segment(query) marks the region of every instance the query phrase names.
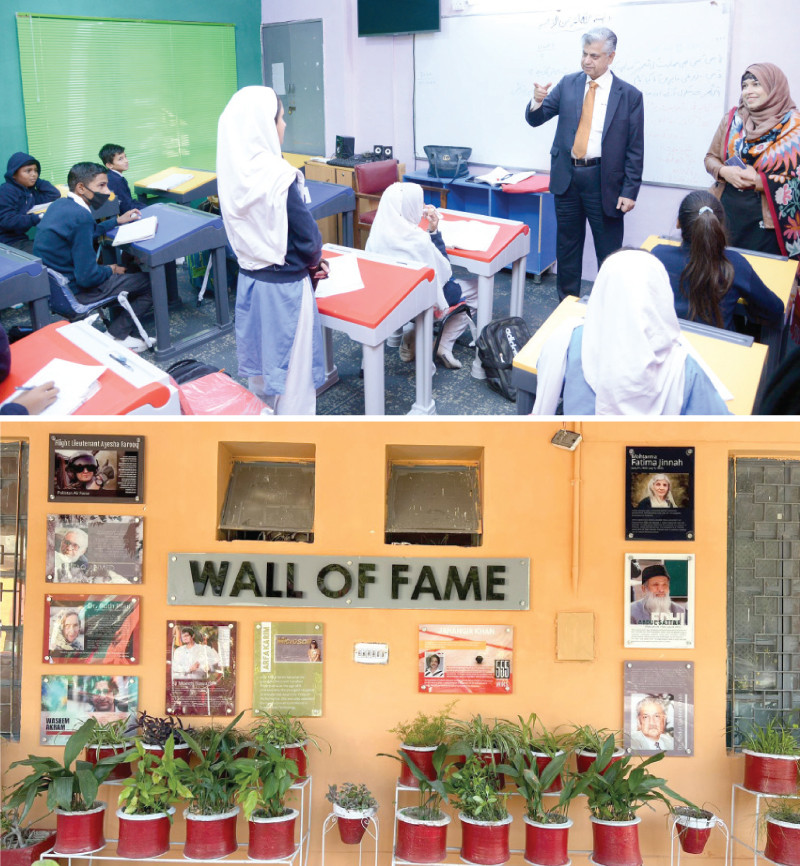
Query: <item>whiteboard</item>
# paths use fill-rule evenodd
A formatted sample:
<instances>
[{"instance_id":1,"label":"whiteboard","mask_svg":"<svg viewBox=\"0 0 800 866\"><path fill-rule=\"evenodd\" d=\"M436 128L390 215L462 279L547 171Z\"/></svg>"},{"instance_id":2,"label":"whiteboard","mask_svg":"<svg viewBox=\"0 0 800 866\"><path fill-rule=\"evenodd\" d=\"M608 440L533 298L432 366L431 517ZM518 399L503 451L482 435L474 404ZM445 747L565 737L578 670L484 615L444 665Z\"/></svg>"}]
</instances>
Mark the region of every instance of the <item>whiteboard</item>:
<instances>
[{"instance_id":1,"label":"whiteboard","mask_svg":"<svg viewBox=\"0 0 800 866\"><path fill-rule=\"evenodd\" d=\"M726 76L731 19L730 0L690 0L609 7L600 13L539 12L442 18L442 32L415 36L415 154L424 159L423 145L432 144L472 147L471 162L514 168L549 170L551 145L555 134L556 118L537 128L529 127L523 114L533 92L533 82L556 84L563 75L580 70L581 35L594 26L607 26L618 35L617 53L611 68L615 74L644 92L645 148L643 177L646 182L705 187L711 183L702 161L725 109Z\"/></svg>"}]
</instances>

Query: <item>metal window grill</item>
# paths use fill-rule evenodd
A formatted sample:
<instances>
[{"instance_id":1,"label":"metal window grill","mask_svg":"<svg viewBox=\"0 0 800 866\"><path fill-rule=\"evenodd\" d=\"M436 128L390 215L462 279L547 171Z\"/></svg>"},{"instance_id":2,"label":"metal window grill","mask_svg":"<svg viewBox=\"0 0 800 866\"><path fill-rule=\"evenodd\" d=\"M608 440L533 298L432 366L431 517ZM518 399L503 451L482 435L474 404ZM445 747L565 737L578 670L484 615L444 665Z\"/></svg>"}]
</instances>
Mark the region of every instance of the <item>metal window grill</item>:
<instances>
[{"instance_id":1,"label":"metal window grill","mask_svg":"<svg viewBox=\"0 0 800 866\"><path fill-rule=\"evenodd\" d=\"M28 481L28 444L20 441L0 442L0 736L15 740L19 739L22 660L22 625L26 561Z\"/></svg>"},{"instance_id":2,"label":"metal window grill","mask_svg":"<svg viewBox=\"0 0 800 866\"><path fill-rule=\"evenodd\" d=\"M734 748L753 724L765 725L773 718L791 724L800 721L800 461L759 458L732 458L729 465L728 648L728 745Z\"/></svg>"}]
</instances>

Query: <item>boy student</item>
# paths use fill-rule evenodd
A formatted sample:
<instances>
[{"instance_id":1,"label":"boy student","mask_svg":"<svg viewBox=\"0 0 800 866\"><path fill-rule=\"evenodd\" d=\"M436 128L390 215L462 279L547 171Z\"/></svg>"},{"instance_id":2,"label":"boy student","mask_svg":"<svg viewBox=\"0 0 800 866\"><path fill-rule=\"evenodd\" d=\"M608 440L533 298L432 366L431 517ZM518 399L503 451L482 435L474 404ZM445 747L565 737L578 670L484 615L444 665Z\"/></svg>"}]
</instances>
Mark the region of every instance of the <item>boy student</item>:
<instances>
[{"instance_id":1,"label":"boy student","mask_svg":"<svg viewBox=\"0 0 800 866\"><path fill-rule=\"evenodd\" d=\"M60 192L54 185L40 178L41 168L39 161L28 154L18 151L9 158L5 176L6 182L0 185L0 243L12 246L30 253L34 243L28 236L27 232L33 227L38 225L42 217L42 213L28 213L35 206L55 201L60 197Z\"/></svg>"},{"instance_id":2,"label":"boy student","mask_svg":"<svg viewBox=\"0 0 800 866\"><path fill-rule=\"evenodd\" d=\"M108 187L119 200L121 215L139 207L142 203L133 198L128 182L121 174L129 169L129 161L122 146L114 144L106 144L99 150L99 159L108 171Z\"/></svg>"},{"instance_id":3,"label":"boy student","mask_svg":"<svg viewBox=\"0 0 800 866\"><path fill-rule=\"evenodd\" d=\"M106 170L96 163L82 162L73 166L68 173L68 196L54 203L44 215L35 238L34 253L41 258L46 266L64 275L77 299L84 303L91 303L127 291L129 303L139 318L152 308L152 295L149 276L144 273L126 273L126 268L115 264L110 266L98 265L93 244L95 225L91 212L101 207L110 197ZM144 351L146 343L132 334L134 323L127 310L120 309L108 329L111 336L122 345L136 352ZM104 221L100 225L103 230L109 230L119 223L126 223L138 218L138 211L130 211L124 215Z\"/></svg>"}]
</instances>

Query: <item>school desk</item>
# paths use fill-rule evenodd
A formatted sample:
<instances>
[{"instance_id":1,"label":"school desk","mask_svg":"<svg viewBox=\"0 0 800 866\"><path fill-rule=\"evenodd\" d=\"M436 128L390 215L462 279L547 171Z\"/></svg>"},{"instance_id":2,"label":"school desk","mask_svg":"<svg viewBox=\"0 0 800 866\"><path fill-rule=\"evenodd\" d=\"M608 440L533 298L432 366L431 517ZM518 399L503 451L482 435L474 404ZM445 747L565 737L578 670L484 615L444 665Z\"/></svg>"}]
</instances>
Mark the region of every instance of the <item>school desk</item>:
<instances>
[{"instance_id":1,"label":"school desk","mask_svg":"<svg viewBox=\"0 0 800 866\"><path fill-rule=\"evenodd\" d=\"M4 309L23 303L28 303L33 329L41 328L50 323L49 299L50 295L48 275L40 259L30 254L0 243L0 308Z\"/></svg>"},{"instance_id":2,"label":"school desk","mask_svg":"<svg viewBox=\"0 0 800 866\"><path fill-rule=\"evenodd\" d=\"M549 193L549 176L538 174L516 186L492 186L465 178L454 180L440 179L429 177L426 170L417 170L403 174L403 180L423 184L430 187L446 189L448 193L447 208L468 213L524 222L530 229L531 248L526 261L527 272L532 274L536 282L541 282L541 274L556 262L556 221L553 195ZM425 202L439 207L439 194L425 192Z\"/></svg>"},{"instance_id":3,"label":"school desk","mask_svg":"<svg viewBox=\"0 0 800 866\"><path fill-rule=\"evenodd\" d=\"M478 276L478 292L477 327L478 333L493 319L493 305L494 275L502 269L510 266L512 270L509 316L522 316L526 270L526 259L530 249L530 228L525 222L494 217L478 217L474 214L463 213L448 209L440 210L444 220L474 220L499 225L499 230L487 252L449 248L447 252L452 264L461 266ZM471 374L474 378L485 379L485 373L478 357L477 348Z\"/></svg>"},{"instance_id":4,"label":"school desk","mask_svg":"<svg viewBox=\"0 0 800 866\"><path fill-rule=\"evenodd\" d=\"M109 335L94 328L85 321L70 324L62 321L48 325L11 345L11 368L9 376L0 386L0 403L11 396L17 386L22 385L54 358L91 366L101 364L107 367L98 380L99 390L75 411L74 415L122 415L137 414L181 415L180 404L177 391L166 372L126 349L122 349ZM118 359L125 359L124 367Z\"/></svg>"},{"instance_id":5,"label":"school desk","mask_svg":"<svg viewBox=\"0 0 800 866\"><path fill-rule=\"evenodd\" d=\"M92 211L92 216L95 222L101 222L105 220L119 215L119 198L112 192L110 197L100 208ZM70 188L65 184L55 184L60 193L62 198L67 197Z\"/></svg>"},{"instance_id":6,"label":"school desk","mask_svg":"<svg viewBox=\"0 0 800 866\"><path fill-rule=\"evenodd\" d=\"M688 341L734 396L726 405L734 415L751 415L763 374L768 350L767 346L753 342L752 337L679 319L680 326ZM575 296L565 298L514 358L512 372L512 383L517 389L517 414L529 414L533 406L536 389L537 361L543 345L556 328L567 319L585 315L587 304Z\"/></svg>"},{"instance_id":7,"label":"school desk","mask_svg":"<svg viewBox=\"0 0 800 866\"><path fill-rule=\"evenodd\" d=\"M781 362L786 352L789 329L790 314L794 300L792 290L798 267L796 262L780 256L775 256L732 247L731 249L743 255L766 286L780 298L784 305L784 319L782 324L775 326L761 325L761 341L770 348L765 373L768 377ZM679 246L679 241L651 235L641 245L643 249L650 250L660 244Z\"/></svg>"},{"instance_id":8,"label":"school desk","mask_svg":"<svg viewBox=\"0 0 800 866\"><path fill-rule=\"evenodd\" d=\"M433 309L436 302L436 293L433 281L433 270L422 265L402 265L386 257L354 250L341 246L325 244L322 257L330 258L343 254L357 254L364 288L326 298L317 298L317 304L324 329L341 331L362 345L364 364L365 415L385 415L384 346L386 338L412 320L416 321L415 348L416 400L408 414L434 415L436 410L432 394L433 359ZM331 333L325 333L326 385L339 379L333 362Z\"/></svg>"},{"instance_id":9,"label":"school desk","mask_svg":"<svg viewBox=\"0 0 800 866\"><path fill-rule=\"evenodd\" d=\"M342 235L343 247L353 247L353 222L356 203L355 193L352 187L320 181L306 180L305 185L309 192L311 200L309 209L316 221L331 216L342 215Z\"/></svg>"},{"instance_id":10,"label":"school desk","mask_svg":"<svg viewBox=\"0 0 800 866\"><path fill-rule=\"evenodd\" d=\"M217 173L182 167L171 166L134 183L134 190L138 195L147 197L151 196L181 204L185 204L194 200L217 194ZM169 190L153 189L152 184L178 173L183 174L192 174L191 178Z\"/></svg>"},{"instance_id":11,"label":"school desk","mask_svg":"<svg viewBox=\"0 0 800 866\"><path fill-rule=\"evenodd\" d=\"M227 239L221 216L173 203L159 203L142 209L142 217L157 216L158 224L155 237L125 246L150 270L156 331L155 355L161 361L170 359L190 349L204 344L233 329L230 313L227 290L226 249ZM178 298L177 291L176 259L207 250L211 251L214 271L214 285L224 289L214 291L216 311L216 325L189 336L173 345L170 334L168 304ZM116 229L109 234L114 237Z\"/></svg>"}]
</instances>

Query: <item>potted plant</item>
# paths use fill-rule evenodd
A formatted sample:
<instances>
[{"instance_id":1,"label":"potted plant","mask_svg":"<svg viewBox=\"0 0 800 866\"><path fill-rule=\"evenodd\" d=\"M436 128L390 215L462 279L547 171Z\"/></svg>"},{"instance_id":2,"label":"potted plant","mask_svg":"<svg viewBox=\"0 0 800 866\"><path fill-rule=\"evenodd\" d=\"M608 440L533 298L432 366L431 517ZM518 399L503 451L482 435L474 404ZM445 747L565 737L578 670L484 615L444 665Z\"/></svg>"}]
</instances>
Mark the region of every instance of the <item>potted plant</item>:
<instances>
[{"instance_id":1,"label":"potted plant","mask_svg":"<svg viewBox=\"0 0 800 866\"><path fill-rule=\"evenodd\" d=\"M129 719L122 718L103 723L98 722L91 735L85 751L86 760L92 763L115 754L127 752L133 748L133 742L128 735ZM117 781L128 777L131 773L131 762L123 761L114 767L108 777L107 781Z\"/></svg>"},{"instance_id":2,"label":"potted plant","mask_svg":"<svg viewBox=\"0 0 800 866\"><path fill-rule=\"evenodd\" d=\"M773 862L787 866L800 866L800 808L796 801L786 800L778 800L770 803L766 813L766 843L764 851L764 856Z\"/></svg>"},{"instance_id":3,"label":"potted plant","mask_svg":"<svg viewBox=\"0 0 800 866\"><path fill-rule=\"evenodd\" d=\"M641 866L642 859L639 847L638 826L641 820L636 813L643 806L660 801L672 812L672 798L690 806L694 805L667 787L665 779L654 776L648 768L666 756L661 751L635 764L633 756L625 756L616 761L612 761L615 748L614 737L610 735L603 744L588 774L588 804L593 836L592 862L606 866Z\"/></svg>"},{"instance_id":4,"label":"potted plant","mask_svg":"<svg viewBox=\"0 0 800 866\"><path fill-rule=\"evenodd\" d=\"M377 810L378 804L366 785L349 782L344 782L339 786L335 784L330 786L325 798L332 803L333 811L337 818L337 823L342 842L346 844L360 844L370 820Z\"/></svg>"},{"instance_id":5,"label":"potted plant","mask_svg":"<svg viewBox=\"0 0 800 866\"><path fill-rule=\"evenodd\" d=\"M79 759L98 721L91 717L71 734L64 748L63 763L54 758L30 755L25 759L12 763L9 768L30 767L28 775L12 786L8 802L9 807L24 806L23 815L29 811L36 797L41 793L47 793L47 807L56 812L56 833L55 848L58 854L83 854L100 850L105 844L103 826L106 804L96 800L99 787L106 780L114 766L125 758L122 752L102 759L95 764Z\"/></svg>"},{"instance_id":6,"label":"potted plant","mask_svg":"<svg viewBox=\"0 0 800 866\"><path fill-rule=\"evenodd\" d=\"M164 717L155 717L142 710L137 716L137 725L140 731L139 736L146 750L160 756L164 755L164 747L169 737L173 735L174 749L176 753L188 756L189 748L183 737L183 733L192 733L192 727L184 728L182 720L176 716L168 714Z\"/></svg>"},{"instance_id":7,"label":"potted plant","mask_svg":"<svg viewBox=\"0 0 800 866\"><path fill-rule=\"evenodd\" d=\"M742 737L740 744L745 756L744 787L753 792L785 795L796 793L798 785L798 761L800 761L800 743L797 738L798 730L796 726L790 728L776 716L765 726L753 724L749 732Z\"/></svg>"},{"instance_id":8,"label":"potted plant","mask_svg":"<svg viewBox=\"0 0 800 866\"><path fill-rule=\"evenodd\" d=\"M287 806L285 801L298 772L295 761L285 756L278 747L264 743L256 757L251 758L241 757L234 762L233 768L236 797L249 823L248 857L258 860L273 860L290 858L295 850L295 827L298 811Z\"/></svg>"},{"instance_id":9,"label":"potted plant","mask_svg":"<svg viewBox=\"0 0 800 866\"><path fill-rule=\"evenodd\" d=\"M449 778L448 786L452 803L458 810L462 828L461 858L470 863L494 866L507 862L510 856L509 831L512 819L506 808L507 795L500 792L500 781L494 766L487 763L475 754L471 754L462 767L456 769Z\"/></svg>"},{"instance_id":10,"label":"potted plant","mask_svg":"<svg viewBox=\"0 0 800 866\"><path fill-rule=\"evenodd\" d=\"M251 744L245 733L235 728L227 730L225 725L213 723L209 725L191 728L191 736L205 754L207 753L211 744L216 742L221 750L225 751L234 757L238 756Z\"/></svg>"},{"instance_id":11,"label":"potted plant","mask_svg":"<svg viewBox=\"0 0 800 866\"><path fill-rule=\"evenodd\" d=\"M320 750L317 738L309 734L300 720L285 712L270 712L259 718L250 730L249 736L256 755L266 744L279 748L286 757L295 762L297 769L297 780L306 779L308 772L308 760L307 753L309 744Z\"/></svg>"},{"instance_id":12,"label":"potted plant","mask_svg":"<svg viewBox=\"0 0 800 866\"><path fill-rule=\"evenodd\" d=\"M717 821L717 817L711 812L702 808L686 806L679 806L674 809L675 821L678 831L679 843L684 851L691 854L702 854L711 832Z\"/></svg>"},{"instance_id":13,"label":"potted plant","mask_svg":"<svg viewBox=\"0 0 800 866\"><path fill-rule=\"evenodd\" d=\"M406 750L405 746L398 750L398 756L383 755L397 759L406 767L407 773L414 781L414 787L419 789L419 805L397 809L396 859L415 863L440 863L445 859L447 848L447 829L452 819L440 808L449 795L447 773L456 770L454 765L445 766L448 753L447 743L440 743L431 754L430 766L420 766L414 753Z\"/></svg>"},{"instance_id":14,"label":"potted plant","mask_svg":"<svg viewBox=\"0 0 800 866\"><path fill-rule=\"evenodd\" d=\"M579 773L587 772L596 759L598 753L609 736L614 737L615 749L612 755L611 762L619 760L625 753L623 749L617 745L620 735L619 731L602 728L598 729L590 725L575 725L569 737L570 747L575 751L577 769Z\"/></svg>"},{"instance_id":15,"label":"potted plant","mask_svg":"<svg viewBox=\"0 0 800 866\"><path fill-rule=\"evenodd\" d=\"M173 771L174 753L174 739L171 735L164 745L164 754L160 756L146 750L141 740L136 740L134 751L125 758L131 767L136 761L135 771L123 781L123 788L118 799L119 836L117 846L117 855L128 859L142 859L160 856L169 849L172 818L175 811L173 803L183 798L191 798L192 792L184 788Z\"/></svg>"},{"instance_id":16,"label":"potted plant","mask_svg":"<svg viewBox=\"0 0 800 866\"><path fill-rule=\"evenodd\" d=\"M189 804L183 813L186 820L186 837L184 845L184 856L190 859L205 860L218 859L231 853L237 848L236 831L236 822L239 809L236 805L237 786L234 780L235 757L221 745L228 734L240 720L244 713L240 713L230 724L210 738L205 752L185 728L181 733L195 761L190 765L184 758L175 757L169 769L177 786L188 793Z\"/></svg>"},{"instance_id":17,"label":"potted plant","mask_svg":"<svg viewBox=\"0 0 800 866\"><path fill-rule=\"evenodd\" d=\"M540 721L535 713L531 713L526 720L519 716L520 746L525 751L525 756L529 763L536 763L541 771L556 757L565 753L564 746L568 738L565 734L559 734L555 731L549 731ZM553 777L547 793L556 793L560 791L563 785L561 774Z\"/></svg>"},{"instance_id":18,"label":"potted plant","mask_svg":"<svg viewBox=\"0 0 800 866\"><path fill-rule=\"evenodd\" d=\"M34 820L26 822L28 811L23 804L13 807L8 804L5 796L0 815L0 848L3 866L29 866L40 858L41 854L53 847L55 836L54 830L32 828L49 813Z\"/></svg>"},{"instance_id":19,"label":"potted plant","mask_svg":"<svg viewBox=\"0 0 800 866\"><path fill-rule=\"evenodd\" d=\"M560 750L546 763L530 762L524 753L518 753L509 765L502 765L501 769L512 778L526 804L525 825L525 861L538 866L565 866L570 862L568 854L568 833L572 823L567 814L570 803L587 789L589 781L587 775L564 774L568 753L564 750ZM559 784L557 800L553 803L545 801L545 796L552 791L555 782Z\"/></svg>"},{"instance_id":20,"label":"potted plant","mask_svg":"<svg viewBox=\"0 0 800 866\"><path fill-rule=\"evenodd\" d=\"M478 755L482 761L495 767L515 754L520 747L520 729L511 721L496 718L491 721L485 721L479 714L465 720L449 719L448 733L452 741L452 752L463 755L465 761L471 753ZM502 776L498 776L496 780L501 788L505 785Z\"/></svg>"},{"instance_id":21,"label":"potted plant","mask_svg":"<svg viewBox=\"0 0 800 866\"><path fill-rule=\"evenodd\" d=\"M398 734L401 740L401 751L406 753L411 761L421 768L427 779L434 779L433 756L439 745L448 743L450 738L448 731L449 715L455 702L452 702L436 713L429 714L419 711L415 717L409 721L399 723L388 732ZM407 762L401 760L400 784L409 787L418 787L418 781Z\"/></svg>"}]
</instances>

